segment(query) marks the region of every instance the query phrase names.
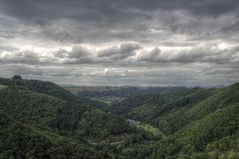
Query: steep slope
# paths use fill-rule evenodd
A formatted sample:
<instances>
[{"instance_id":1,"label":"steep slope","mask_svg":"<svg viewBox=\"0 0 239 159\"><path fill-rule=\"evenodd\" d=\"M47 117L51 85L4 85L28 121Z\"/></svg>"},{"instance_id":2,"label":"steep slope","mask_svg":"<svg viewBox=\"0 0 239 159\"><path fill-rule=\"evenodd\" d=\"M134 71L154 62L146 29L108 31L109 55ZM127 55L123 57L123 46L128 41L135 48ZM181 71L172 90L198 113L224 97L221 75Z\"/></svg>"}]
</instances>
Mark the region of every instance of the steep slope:
<instances>
[{"instance_id":1,"label":"steep slope","mask_svg":"<svg viewBox=\"0 0 239 159\"><path fill-rule=\"evenodd\" d=\"M196 158L201 159L214 158L212 159L229 158L235 159L239 158L238 148L237 150L239 135L239 115L238 117L239 109L239 84L235 84L228 87L221 89L216 90L214 93L207 98L203 99L184 110L180 111L182 112L174 117L178 117L174 121L175 125L171 124L172 128L176 127L176 131L172 133L167 138L166 142L160 142L154 145L152 149L153 153L152 156L158 156L155 158L161 158L163 159L168 157L178 159L185 159ZM179 129L177 125L181 125Z\"/></svg>"},{"instance_id":2,"label":"steep slope","mask_svg":"<svg viewBox=\"0 0 239 159\"><path fill-rule=\"evenodd\" d=\"M226 107L229 105L234 104L239 102L239 84L237 83L238 84L234 84L223 89L222 89L212 96L205 100L199 103L186 112L185 113L185 118L189 118L188 119L193 121L201 118L217 110L218 109Z\"/></svg>"},{"instance_id":3,"label":"steep slope","mask_svg":"<svg viewBox=\"0 0 239 159\"><path fill-rule=\"evenodd\" d=\"M21 128L17 131L9 134L9 137L17 138L17 134L22 133L23 136L32 140L30 134L36 135L40 138L44 138L45 142L49 143L54 142L52 146L63 150L65 146L67 151L68 151L68 147L75 146L77 147L71 150L74 152L69 152L69 158L74 157L74 154L82 151L91 152L94 158L94 154L102 154L106 158L114 157L115 158L126 157L125 149L135 149L135 144L138 147L145 146L140 143L152 143L153 133L147 133L144 129L133 126L126 120L120 117L118 117L109 113L95 108L89 107L91 101L87 101L89 104L84 105L81 101L72 101L61 99L52 95L39 93L41 91L33 91L34 85L30 89L24 85L13 85L8 84L8 86L5 85L0 91L0 112L10 119L12 123L17 123ZM17 148L14 152L16 158L16 153L21 153L26 158L28 154L28 150L19 149ZM20 137L19 140L8 140L14 144L24 144L26 141ZM67 141L58 140L66 143L62 147L53 141L53 140L63 139ZM3 156L7 155L3 152L11 148L9 147L5 149L1 149L0 154ZM36 154L35 151L29 151L34 158ZM62 153L59 149L59 155L64 155L68 152ZM51 149L51 146L48 147L43 145L44 149ZM2 130L0 131L4 134L9 131ZM52 154L47 154L50 158L55 158L50 155ZM82 144L85 149L80 149ZM75 158L85 158L80 156ZM4 139L3 142L7 142Z\"/></svg>"},{"instance_id":4,"label":"steep slope","mask_svg":"<svg viewBox=\"0 0 239 159\"><path fill-rule=\"evenodd\" d=\"M207 143L209 143L215 140L221 139L222 137L229 136L233 135L237 133L239 129L239 115L238 117L239 109L239 102L238 104L230 105L224 108L220 108L216 111L208 115L204 118L200 120L198 120L187 126L178 132L176 134L176 140L181 143L185 143L190 144L195 146L195 149L200 150L204 150Z\"/></svg>"},{"instance_id":5,"label":"steep slope","mask_svg":"<svg viewBox=\"0 0 239 159\"><path fill-rule=\"evenodd\" d=\"M89 99L90 98L80 98L71 93L63 88L52 82L46 81L33 80L19 79L10 78L12 79L2 78L0 78L0 89L6 87L12 88L18 90L26 90L40 93L45 94L62 99L62 100L69 101L77 103L81 103L81 105L89 106L90 107L97 108L106 107L106 104L102 102Z\"/></svg>"},{"instance_id":6,"label":"steep slope","mask_svg":"<svg viewBox=\"0 0 239 159\"><path fill-rule=\"evenodd\" d=\"M3 114L0 114L0 123L1 127L0 136L0 159L11 158L56 158L54 159L70 158L68 159L79 158L91 159L98 158L110 158L110 156L106 156L105 154L97 152L89 146L85 144L81 143L69 142L69 139L56 134L51 132L47 130L39 129L29 125L26 125L14 120Z\"/></svg>"},{"instance_id":7,"label":"steep slope","mask_svg":"<svg viewBox=\"0 0 239 159\"><path fill-rule=\"evenodd\" d=\"M162 95L149 95L137 96L129 97L119 103L115 103L112 107L109 107L109 111L116 114L127 118L141 121L152 124L158 127L163 130L166 134L172 133L179 129L183 127L184 123L180 124L182 125L177 125L177 123L185 119L180 119L182 113L190 109L194 105L198 103L207 98L217 91L213 89L192 89L185 92L178 93L174 93Z\"/></svg>"},{"instance_id":8,"label":"steep slope","mask_svg":"<svg viewBox=\"0 0 239 159\"><path fill-rule=\"evenodd\" d=\"M144 105L148 105L151 106L156 105L154 106L158 107L162 105L173 101L177 99L193 92L195 90L193 89L188 89L184 90L180 91L182 92L177 92L166 94L158 95L160 94L155 94L137 95L127 97L122 101L113 103L113 105L106 110L108 110L113 113L118 115L125 116L125 117L130 116L129 114L135 109L137 109ZM153 108L148 108L151 109Z\"/></svg>"},{"instance_id":9,"label":"steep slope","mask_svg":"<svg viewBox=\"0 0 239 159\"><path fill-rule=\"evenodd\" d=\"M238 150L239 142L239 83L227 87L218 89L199 89L193 90L189 93L181 96L173 96L173 94L168 94L165 96L140 96L127 98L113 107L112 112L118 113L123 116L132 119L136 119L153 124L168 135L165 140L155 141L154 145L141 150L140 154L150 153L152 158L169 159L167 158L176 159L206 159L210 158L215 159L225 158L229 159L238 159L239 155ZM121 106L125 111L125 113L119 111Z\"/></svg>"},{"instance_id":10,"label":"steep slope","mask_svg":"<svg viewBox=\"0 0 239 159\"><path fill-rule=\"evenodd\" d=\"M184 148L190 145L194 151L199 152L201 151L200 155L210 157L213 153L208 153L214 149L223 149L228 152L226 153L218 153L218 155L222 155L227 157L234 156L231 158L238 158L239 154L237 151L233 150L233 146L230 147L228 143L233 143L233 141L228 140L226 141L222 139L236 138L238 137L239 123L239 115L238 117L239 109L239 84L234 84L219 91L219 92L205 100L199 103L186 112L185 113L185 118L190 121L188 125L174 134L175 140L178 143ZM222 145L218 147L214 145L217 141ZM217 152L214 150L215 154ZM228 153L230 150L231 153Z\"/></svg>"},{"instance_id":11,"label":"steep slope","mask_svg":"<svg viewBox=\"0 0 239 159\"><path fill-rule=\"evenodd\" d=\"M170 113L165 116L157 118L159 119L158 127L159 126L163 130L167 130L167 126L170 129L169 133L173 133L187 125L193 122L203 118L219 109L226 107L232 104L235 104L239 102L239 84L235 84L228 87L222 89L212 90L204 90L198 93L193 97L195 97L200 100L195 100L198 102L191 102L191 104L183 106L183 107L178 110L174 111ZM197 98L199 97L204 97L202 98Z\"/></svg>"},{"instance_id":12,"label":"steep slope","mask_svg":"<svg viewBox=\"0 0 239 159\"><path fill-rule=\"evenodd\" d=\"M19 89L34 91L35 92L47 94L52 96L60 98L64 100L74 101L76 100L75 96L61 87L57 85L52 82L35 80L14 79L1 78L0 79L0 85L4 85L12 88Z\"/></svg>"},{"instance_id":13,"label":"steep slope","mask_svg":"<svg viewBox=\"0 0 239 159\"><path fill-rule=\"evenodd\" d=\"M167 142L158 144L157 152L159 158L166 158L166 156L179 159L185 159L196 158L201 159L214 158L212 159L229 158L235 159L239 158L238 148L239 144L238 142L239 138L239 132L238 134L239 126L239 115L238 117L239 109L239 103L231 105L229 105L226 107L221 109L221 108L214 112L201 119L191 123L180 130L174 134L168 137Z\"/></svg>"},{"instance_id":14,"label":"steep slope","mask_svg":"<svg viewBox=\"0 0 239 159\"><path fill-rule=\"evenodd\" d=\"M0 91L0 110L5 113L16 119L23 122L36 124L50 127L56 130L61 133L73 133L77 136L83 136L95 138L99 139L103 139L111 135L120 135L123 133L130 133L134 131L125 120L100 110L94 109L81 105L77 103L65 101L58 98L42 94L36 93L31 91L19 90L11 89L5 89Z\"/></svg>"},{"instance_id":15,"label":"steep slope","mask_svg":"<svg viewBox=\"0 0 239 159\"><path fill-rule=\"evenodd\" d=\"M140 158L149 159L205 159L209 158L216 159L226 158L227 159L239 159L238 147L239 143L239 84L235 84L224 88L216 89L205 89L197 88L184 91L158 95L143 95L128 97L121 102L116 103L112 106L101 106L122 117L119 117L103 110L97 109L95 104L103 104L85 98L80 100L75 96L54 84L51 84L39 81L31 81L19 79L2 79L0 85L0 158L113 158L136 159ZM50 91L48 85L52 85L55 91ZM43 89L39 86L43 84ZM35 87L33 83L37 83Z\"/></svg>"}]
</instances>

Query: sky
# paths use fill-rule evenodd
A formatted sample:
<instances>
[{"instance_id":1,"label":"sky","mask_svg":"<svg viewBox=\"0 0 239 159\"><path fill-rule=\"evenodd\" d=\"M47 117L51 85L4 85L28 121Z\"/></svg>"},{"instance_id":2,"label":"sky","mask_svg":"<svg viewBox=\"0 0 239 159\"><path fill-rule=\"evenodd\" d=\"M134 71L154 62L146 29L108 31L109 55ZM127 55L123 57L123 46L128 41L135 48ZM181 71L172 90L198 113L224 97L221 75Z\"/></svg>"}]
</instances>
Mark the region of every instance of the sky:
<instances>
[{"instance_id":1,"label":"sky","mask_svg":"<svg viewBox=\"0 0 239 159\"><path fill-rule=\"evenodd\" d=\"M0 77L10 77L16 74L20 75L24 78L46 80L62 84L87 85L91 86L104 85L111 85L118 86L123 85L146 86L216 86L227 85L239 81L239 0L233 0L0 0Z\"/></svg>"}]
</instances>

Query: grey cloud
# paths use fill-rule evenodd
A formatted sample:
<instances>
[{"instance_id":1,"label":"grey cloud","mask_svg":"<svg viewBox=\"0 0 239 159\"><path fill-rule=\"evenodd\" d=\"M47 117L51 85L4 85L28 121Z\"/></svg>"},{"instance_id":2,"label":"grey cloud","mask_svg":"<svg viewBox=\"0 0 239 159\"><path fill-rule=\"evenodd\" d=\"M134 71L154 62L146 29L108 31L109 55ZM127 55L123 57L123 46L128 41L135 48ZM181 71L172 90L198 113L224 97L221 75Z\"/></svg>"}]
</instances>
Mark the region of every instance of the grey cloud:
<instances>
[{"instance_id":1,"label":"grey cloud","mask_svg":"<svg viewBox=\"0 0 239 159\"><path fill-rule=\"evenodd\" d=\"M61 77L60 82L70 82L77 83L81 77L84 83L108 84L109 80L116 81L116 84L158 84L183 85L224 84L239 79L239 75L236 73L239 67L238 35L239 15L239 0L179 0L175 1L163 0L122 0L118 1L106 0L40 0L0 0L0 75L4 75L16 73L23 74L27 77L37 77L57 81L57 77ZM214 70L215 74L206 73ZM220 48L219 45L226 46Z\"/></svg>"},{"instance_id":2,"label":"grey cloud","mask_svg":"<svg viewBox=\"0 0 239 159\"><path fill-rule=\"evenodd\" d=\"M27 50L25 51L15 50L11 52L0 52L0 63L18 63L35 64L40 63L39 58L36 53L35 53L32 51Z\"/></svg>"},{"instance_id":3,"label":"grey cloud","mask_svg":"<svg viewBox=\"0 0 239 159\"><path fill-rule=\"evenodd\" d=\"M132 43L123 43L119 45L116 45L110 46L106 48L97 50L88 48L85 46L74 46L71 51L68 51L61 49L54 53L54 54L62 59L59 60L63 63L68 64L77 64L94 63L98 64L107 63L114 63L115 59L121 61L136 54L136 51L142 49L142 48L143 47L138 44L134 43L130 42Z\"/></svg>"},{"instance_id":4,"label":"grey cloud","mask_svg":"<svg viewBox=\"0 0 239 159\"><path fill-rule=\"evenodd\" d=\"M61 48L62 49L58 49L58 50L54 52L54 56L60 58L64 58L68 56L69 56L70 52L66 50Z\"/></svg>"},{"instance_id":5,"label":"grey cloud","mask_svg":"<svg viewBox=\"0 0 239 159\"><path fill-rule=\"evenodd\" d=\"M159 60L160 60L160 54L161 50L158 48L154 48L154 49L148 52L141 52L137 59L139 61L145 61L152 62L156 61L155 62Z\"/></svg>"},{"instance_id":6,"label":"grey cloud","mask_svg":"<svg viewBox=\"0 0 239 159\"><path fill-rule=\"evenodd\" d=\"M186 10L192 12L196 14L200 14L204 15L206 14L214 16L233 11L237 10L239 3L237 0L203 0L199 1L185 0L170 1L160 0L151 0L147 1L141 0L123 0L119 1L103 0L100 1L96 0L89 1L85 0L70 0L66 1L62 0L50 0L52 1L43 0L39 1L35 0L1 0L1 8L4 12L17 17L24 19L29 19L38 21L43 19L52 18L50 19L63 18L71 18L79 20L94 20L97 18L103 18L114 21L113 17L122 18L128 18L126 17L120 17L123 15L129 14L129 11L134 9L135 10L149 11L161 9L164 10ZM26 10L21 8L29 8Z\"/></svg>"},{"instance_id":7,"label":"grey cloud","mask_svg":"<svg viewBox=\"0 0 239 159\"><path fill-rule=\"evenodd\" d=\"M136 51L142 48L139 44L133 43L124 43L118 46L113 46L99 51L98 56L101 57L107 57L112 59L115 60L123 59L131 56L135 55Z\"/></svg>"},{"instance_id":8,"label":"grey cloud","mask_svg":"<svg viewBox=\"0 0 239 159\"><path fill-rule=\"evenodd\" d=\"M39 76L43 75L44 71L40 68L36 67L32 67L21 65L16 67L15 67L11 70L15 73L13 74L26 75L34 75Z\"/></svg>"},{"instance_id":9,"label":"grey cloud","mask_svg":"<svg viewBox=\"0 0 239 159\"><path fill-rule=\"evenodd\" d=\"M13 51L6 51L2 48L3 50L0 54L0 61L3 63L11 63L36 64L46 64L44 63L53 64L103 64L120 65L124 64L129 65L142 65L142 63L154 63L158 64L165 63L179 63L183 64L192 63L215 63L220 64L233 63L237 63L239 60L239 51L238 47L231 48L225 49L221 49L217 46L209 44L200 45L193 47L177 49L172 48L167 50L163 50L158 47L148 50L143 46L139 44L130 42L131 43L123 43L119 45L115 45L107 47L103 49L99 49L97 50L86 45L79 45L73 46L71 50L59 49L55 51L47 52L43 55L40 55L45 52L36 52L29 50L22 51L17 49Z\"/></svg>"},{"instance_id":10,"label":"grey cloud","mask_svg":"<svg viewBox=\"0 0 239 159\"><path fill-rule=\"evenodd\" d=\"M206 14L213 15L217 16L216 15L237 10L237 6L239 5L237 0L230 0L226 1L222 0L203 0L199 1L185 0L169 1L161 0L153 0L145 1L131 0L126 2L129 2L127 3L122 3L118 2L118 4L124 7L132 7L140 9L155 10L159 8L162 9L169 10L184 9L192 12L196 14L200 14L204 15ZM127 0L123 1L124 2Z\"/></svg>"},{"instance_id":11,"label":"grey cloud","mask_svg":"<svg viewBox=\"0 0 239 159\"><path fill-rule=\"evenodd\" d=\"M215 35L210 33L217 31L221 32L224 29L237 26L238 16L237 10L239 3L237 0L230 0L226 1L222 0L204 0L200 1L184 0L173 1L155 0L146 1L142 0L130 0L114 1L106 0L100 1L94 0L90 1L80 0L71 0L67 1L59 0L46 1L26 0L0 0L1 13L14 17L20 21L27 25L39 26L42 34L41 36L45 36L59 42L73 41L74 42L90 41L115 40L120 40L125 39L130 40L134 38L140 41L147 41L152 42L153 39L163 37L155 37L147 31L152 28L159 30L169 30L173 33L195 34L204 37ZM234 19L230 19L230 13L235 13L235 17ZM231 25L232 20L237 21ZM224 16L226 17L221 20L219 19ZM229 15L228 17L224 15Z\"/></svg>"},{"instance_id":12,"label":"grey cloud","mask_svg":"<svg viewBox=\"0 0 239 159\"><path fill-rule=\"evenodd\" d=\"M152 62L161 63L170 63L174 62L179 63L192 63L196 62L209 63L233 63L233 60L235 60L238 51L238 47L231 49L224 49L222 50L214 46L200 46L188 49L184 49L177 51L176 50L162 51L157 48L154 49L150 51L146 52L145 51L141 52L137 59L139 62L142 61Z\"/></svg>"},{"instance_id":13,"label":"grey cloud","mask_svg":"<svg viewBox=\"0 0 239 159\"><path fill-rule=\"evenodd\" d=\"M223 70L223 68L220 70L211 70L207 72L206 73L206 74L211 75L216 75L214 74L219 75L224 75L222 76L234 74L239 75L239 70L236 70L228 68L224 68Z\"/></svg>"},{"instance_id":14,"label":"grey cloud","mask_svg":"<svg viewBox=\"0 0 239 159\"><path fill-rule=\"evenodd\" d=\"M68 30L65 28L57 26L59 27L52 27L52 25L48 26L50 27L43 27L43 29L39 32L40 36L45 36L45 38L48 38L54 40L52 41L62 42L60 43L72 42L76 42L80 43L80 38L77 39L70 30Z\"/></svg>"},{"instance_id":15,"label":"grey cloud","mask_svg":"<svg viewBox=\"0 0 239 159\"><path fill-rule=\"evenodd\" d=\"M94 61L93 52L86 47L87 46L83 46L77 45L79 46L73 46L71 50L69 51L68 51L64 49L60 49L56 51L50 53L54 56L55 58L56 56L55 63L70 64L78 64L93 63Z\"/></svg>"},{"instance_id":16,"label":"grey cloud","mask_svg":"<svg viewBox=\"0 0 239 159\"><path fill-rule=\"evenodd\" d=\"M80 58L89 56L93 53L89 52L91 51L86 48L87 47L79 46L74 46L71 51L69 55L70 58Z\"/></svg>"}]
</instances>

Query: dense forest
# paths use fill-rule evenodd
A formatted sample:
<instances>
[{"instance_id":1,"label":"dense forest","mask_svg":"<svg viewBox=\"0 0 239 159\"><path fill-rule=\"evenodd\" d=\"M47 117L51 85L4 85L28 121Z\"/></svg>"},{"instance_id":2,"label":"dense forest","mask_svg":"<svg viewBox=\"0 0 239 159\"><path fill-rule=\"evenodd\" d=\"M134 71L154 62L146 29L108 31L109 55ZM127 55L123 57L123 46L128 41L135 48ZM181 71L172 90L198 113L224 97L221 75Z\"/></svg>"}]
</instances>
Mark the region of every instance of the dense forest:
<instances>
[{"instance_id":1,"label":"dense forest","mask_svg":"<svg viewBox=\"0 0 239 159\"><path fill-rule=\"evenodd\" d=\"M233 159L239 159L239 153L239 85L237 83L224 88L147 88L147 92L145 88L109 89L98 89L90 92L85 90L81 91L75 95L54 83L35 80L27 80L23 79L19 76L14 76L14 78L8 79L0 78L0 159L36 159L41 158L64 159L84 159L91 158L99 159L103 158L122 159Z\"/></svg>"},{"instance_id":2,"label":"dense forest","mask_svg":"<svg viewBox=\"0 0 239 159\"><path fill-rule=\"evenodd\" d=\"M152 94L161 94L173 92L178 92L188 90L188 88L184 87L146 87L126 86L121 86L117 87L111 86L69 86L63 86L64 88L68 90L74 94L77 94L77 96L86 97L116 97L120 98L129 96L133 95Z\"/></svg>"}]
</instances>

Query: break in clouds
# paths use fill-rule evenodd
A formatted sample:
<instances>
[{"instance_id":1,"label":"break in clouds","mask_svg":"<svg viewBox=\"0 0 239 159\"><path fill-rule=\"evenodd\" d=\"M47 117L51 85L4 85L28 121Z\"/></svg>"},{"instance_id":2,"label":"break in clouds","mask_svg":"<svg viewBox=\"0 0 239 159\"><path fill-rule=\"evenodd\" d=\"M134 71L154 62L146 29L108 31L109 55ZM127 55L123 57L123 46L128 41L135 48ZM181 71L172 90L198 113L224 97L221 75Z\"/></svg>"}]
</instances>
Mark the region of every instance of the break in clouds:
<instances>
[{"instance_id":1,"label":"break in clouds","mask_svg":"<svg viewBox=\"0 0 239 159\"><path fill-rule=\"evenodd\" d=\"M179 0L175 1L157 0L121 0L117 1L109 0L31 0L0 0L0 77L8 77L14 74L19 74L26 78L34 78L53 81L58 83L67 84L92 85L121 85L198 86L215 86L228 84L239 81L239 0Z\"/></svg>"}]
</instances>

